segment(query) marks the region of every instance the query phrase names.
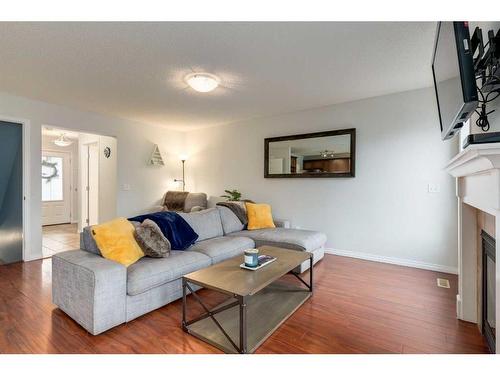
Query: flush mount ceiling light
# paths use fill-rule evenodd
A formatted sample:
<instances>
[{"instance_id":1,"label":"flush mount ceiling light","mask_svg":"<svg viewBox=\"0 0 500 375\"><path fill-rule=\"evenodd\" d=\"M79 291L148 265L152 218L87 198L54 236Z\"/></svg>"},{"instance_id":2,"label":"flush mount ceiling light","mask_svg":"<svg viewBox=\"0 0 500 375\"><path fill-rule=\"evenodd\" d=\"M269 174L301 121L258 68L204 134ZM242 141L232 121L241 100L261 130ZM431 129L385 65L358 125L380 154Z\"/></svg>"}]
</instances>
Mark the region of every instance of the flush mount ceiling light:
<instances>
[{"instance_id":1,"label":"flush mount ceiling light","mask_svg":"<svg viewBox=\"0 0 500 375\"><path fill-rule=\"evenodd\" d=\"M188 85L196 91L204 93L212 91L217 88L221 80L216 76L212 74L208 73L191 73L185 77L185 80Z\"/></svg>"},{"instance_id":2,"label":"flush mount ceiling light","mask_svg":"<svg viewBox=\"0 0 500 375\"><path fill-rule=\"evenodd\" d=\"M66 147L72 144L73 142L65 137L65 135L63 132L57 139L53 141L54 144L61 147Z\"/></svg>"}]
</instances>

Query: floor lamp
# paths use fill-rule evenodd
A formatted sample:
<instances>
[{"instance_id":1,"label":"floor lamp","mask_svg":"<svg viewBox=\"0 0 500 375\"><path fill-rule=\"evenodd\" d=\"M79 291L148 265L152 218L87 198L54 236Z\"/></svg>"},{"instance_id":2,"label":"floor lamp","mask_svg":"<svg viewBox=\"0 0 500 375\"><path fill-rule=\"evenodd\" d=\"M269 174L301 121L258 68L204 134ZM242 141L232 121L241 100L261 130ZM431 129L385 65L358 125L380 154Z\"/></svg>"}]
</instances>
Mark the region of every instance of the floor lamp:
<instances>
[{"instance_id":1,"label":"floor lamp","mask_svg":"<svg viewBox=\"0 0 500 375\"><path fill-rule=\"evenodd\" d=\"M185 191L185 162L187 159L187 157L185 156L181 156L182 168L182 179L174 179L174 182L182 182L182 191Z\"/></svg>"}]
</instances>

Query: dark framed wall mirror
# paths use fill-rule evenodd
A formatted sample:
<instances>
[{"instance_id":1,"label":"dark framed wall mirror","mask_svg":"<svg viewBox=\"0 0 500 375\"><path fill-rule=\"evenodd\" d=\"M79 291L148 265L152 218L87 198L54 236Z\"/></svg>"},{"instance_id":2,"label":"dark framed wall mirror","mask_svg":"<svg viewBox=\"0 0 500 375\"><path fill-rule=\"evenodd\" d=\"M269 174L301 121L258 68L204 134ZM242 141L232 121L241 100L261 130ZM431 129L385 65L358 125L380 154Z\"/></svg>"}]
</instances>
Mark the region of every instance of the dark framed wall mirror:
<instances>
[{"instance_id":1,"label":"dark framed wall mirror","mask_svg":"<svg viewBox=\"0 0 500 375\"><path fill-rule=\"evenodd\" d=\"M322 132L266 138L264 148L265 155L264 178L312 178L317 177L324 178L355 177L355 141L356 129L350 128Z\"/></svg>"}]
</instances>

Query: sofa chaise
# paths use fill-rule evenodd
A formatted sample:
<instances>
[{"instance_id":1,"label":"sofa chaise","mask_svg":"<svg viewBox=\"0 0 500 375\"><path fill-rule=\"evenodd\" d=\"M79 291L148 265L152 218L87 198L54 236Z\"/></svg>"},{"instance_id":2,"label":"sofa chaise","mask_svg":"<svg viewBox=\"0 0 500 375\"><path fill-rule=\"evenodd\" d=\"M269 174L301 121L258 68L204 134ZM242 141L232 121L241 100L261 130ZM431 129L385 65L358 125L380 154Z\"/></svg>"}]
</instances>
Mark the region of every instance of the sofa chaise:
<instances>
[{"instance_id":1,"label":"sofa chaise","mask_svg":"<svg viewBox=\"0 0 500 375\"><path fill-rule=\"evenodd\" d=\"M295 250L312 252L314 264L324 257L325 234L313 231L290 229L288 222L275 220L276 228L250 231L243 230L243 226L234 213L226 207L219 206L201 211L180 214L199 236L197 242L185 251L171 251L170 256L165 258L154 258L144 257L128 267L102 257L93 239L89 228L85 228L81 235L81 249L68 251L57 254L52 257L52 300L57 306L93 335L99 334L116 326L134 319L182 297L182 276L186 274L236 256L242 255L245 249L266 245L272 245ZM296 270L302 274L309 266L307 261Z\"/></svg>"}]
</instances>

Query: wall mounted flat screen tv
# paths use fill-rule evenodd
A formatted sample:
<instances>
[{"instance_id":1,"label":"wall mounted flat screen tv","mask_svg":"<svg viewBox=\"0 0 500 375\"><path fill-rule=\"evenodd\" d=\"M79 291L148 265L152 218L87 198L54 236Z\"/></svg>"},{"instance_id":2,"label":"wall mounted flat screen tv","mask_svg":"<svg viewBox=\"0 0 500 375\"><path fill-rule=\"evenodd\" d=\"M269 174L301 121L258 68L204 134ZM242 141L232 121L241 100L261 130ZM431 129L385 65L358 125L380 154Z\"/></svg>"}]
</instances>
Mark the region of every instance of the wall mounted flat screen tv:
<instances>
[{"instance_id":1,"label":"wall mounted flat screen tv","mask_svg":"<svg viewBox=\"0 0 500 375\"><path fill-rule=\"evenodd\" d=\"M467 22L439 22L437 28L432 61L432 68L441 129L441 136L443 140L452 138L469 118L478 105L478 98L468 24Z\"/></svg>"}]
</instances>

